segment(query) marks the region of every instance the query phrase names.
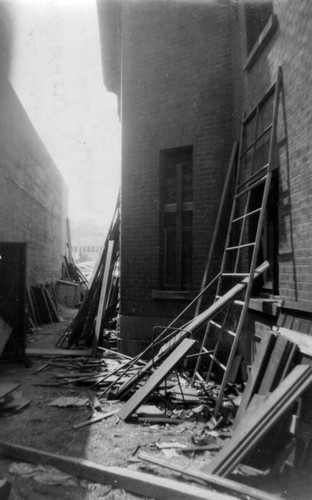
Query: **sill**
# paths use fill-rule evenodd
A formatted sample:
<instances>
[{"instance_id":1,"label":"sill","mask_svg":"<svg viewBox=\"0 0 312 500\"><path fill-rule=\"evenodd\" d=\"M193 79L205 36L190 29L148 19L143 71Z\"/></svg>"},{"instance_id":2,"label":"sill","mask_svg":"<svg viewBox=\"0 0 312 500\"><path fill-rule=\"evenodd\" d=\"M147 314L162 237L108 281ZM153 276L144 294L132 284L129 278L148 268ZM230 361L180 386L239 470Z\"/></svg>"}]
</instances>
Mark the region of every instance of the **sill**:
<instances>
[{"instance_id":1,"label":"sill","mask_svg":"<svg viewBox=\"0 0 312 500\"><path fill-rule=\"evenodd\" d=\"M171 300L190 300L194 299L196 295L195 292L182 290L183 291L175 290L152 290L152 298L154 299Z\"/></svg>"},{"instance_id":2,"label":"sill","mask_svg":"<svg viewBox=\"0 0 312 500\"><path fill-rule=\"evenodd\" d=\"M273 14L270 17L266 25L260 35L257 41L250 52L248 56L247 61L244 67L244 71L249 71L252 67L272 37L278 26L278 21L277 16Z\"/></svg>"},{"instance_id":3,"label":"sill","mask_svg":"<svg viewBox=\"0 0 312 500\"><path fill-rule=\"evenodd\" d=\"M291 301L285 300L283 303L283 309L286 309L299 312L307 313L311 313L311 304L295 301Z\"/></svg>"},{"instance_id":4,"label":"sill","mask_svg":"<svg viewBox=\"0 0 312 500\"><path fill-rule=\"evenodd\" d=\"M283 301L277 298L264 298L259 297L255 298L251 298L249 301L249 307L248 305L249 310L250 310L277 317L282 306Z\"/></svg>"}]
</instances>

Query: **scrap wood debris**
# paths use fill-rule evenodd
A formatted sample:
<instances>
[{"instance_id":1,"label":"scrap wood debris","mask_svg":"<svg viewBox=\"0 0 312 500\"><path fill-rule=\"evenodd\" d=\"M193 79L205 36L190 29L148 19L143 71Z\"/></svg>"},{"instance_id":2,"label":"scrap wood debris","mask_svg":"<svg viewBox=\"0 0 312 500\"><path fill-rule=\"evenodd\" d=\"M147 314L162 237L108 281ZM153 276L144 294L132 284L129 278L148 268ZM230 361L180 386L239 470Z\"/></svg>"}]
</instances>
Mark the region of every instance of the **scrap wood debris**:
<instances>
[{"instance_id":1,"label":"scrap wood debris","mask_svg":"<svg viewBox=\"0 0 312 500\"><path fill-rule=\"evenodd\" d=\"M57 344L60 347L66 344L68 347L85 345L89 346L93 346L94 352L99 344L107 326L111 326L113 318L117 315L119 288L119 237L120 215L120 195L118 197L113 217L98 264L95 269L89 288L79 309L78 313Z\"/></svg>"}]
</instances>

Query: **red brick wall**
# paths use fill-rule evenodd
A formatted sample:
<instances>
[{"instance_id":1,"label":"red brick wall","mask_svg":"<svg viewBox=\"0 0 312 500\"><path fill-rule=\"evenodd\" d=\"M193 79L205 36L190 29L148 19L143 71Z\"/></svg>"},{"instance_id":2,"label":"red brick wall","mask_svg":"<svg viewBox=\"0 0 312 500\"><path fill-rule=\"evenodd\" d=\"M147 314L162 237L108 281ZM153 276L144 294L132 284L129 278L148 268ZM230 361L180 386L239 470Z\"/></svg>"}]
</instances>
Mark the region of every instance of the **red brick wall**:
<instances>
[{"instance_id":1,"label":"red brick wall","mask_svg":"<svg viewBox=\"0 0 312 500\"><path fill-rule=\"evenodd\" d=\"M280 231L279 246L279 276L280 294L288 300L299 302L306 306L312 303L312 145L312 133L312 33L311 29L312 7L310 0L286 0L279 2L273 2L275 14L278 20L278 27L268 45L248 71L243 69L246 59L245 23L242 4L232 4L231 23L232 28L233 72L234 136L238 136L238 125L242 112L250 110L270 84L275 80L278 66L282 66L285 92L285 106L288 137L289 163L287 158L285 145L280 144L279 151L280 193L279 220ZM279 138L283 138L283 125L280 119Z\"/></svg>"}]
</instances>

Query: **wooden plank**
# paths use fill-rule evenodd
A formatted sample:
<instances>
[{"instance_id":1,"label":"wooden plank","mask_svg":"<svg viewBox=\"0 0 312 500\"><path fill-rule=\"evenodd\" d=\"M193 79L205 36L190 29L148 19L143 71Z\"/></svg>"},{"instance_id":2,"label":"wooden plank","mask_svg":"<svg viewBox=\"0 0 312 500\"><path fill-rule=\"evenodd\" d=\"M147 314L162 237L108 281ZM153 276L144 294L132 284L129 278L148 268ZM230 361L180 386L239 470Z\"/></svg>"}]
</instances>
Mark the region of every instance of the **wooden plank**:
<instances>
[{"instance_id":1,"label":"wooden plank","mask_svg":"<svg viewBox=\"0 0 312 500\"><path fill-rule=\"evenodd\" d=\"M49 348L26 348L25 355L32 356L40 356L47 357L51 356L58 357L84 357L84 356L88 357L92 354L90 349L82 350L71 349Z\"/></svg>"},{"instance_id":2,"label":"wooden plank","mask_svg":"<svg viewBox=\"0 0 312 500\"><path fill-rule=\"evenodd\" d=\"M235 429L237 426L241 417L243 416L253 396L257 390L259 386L260 381L263 374L264 367L266 364L269 355L273 347L275 341L276 335L273 333L267 333L260 343L254 362L251 369L245 389L243 395L242 400L237 412L233 427Z\"/></svg>"},{"instance_id":3,"label":"wooden plank","mask_svg":"<svg viewBox=\"0 0 312 500\"><path fill-rule=\"evenodd\" d=\"M300 352L312 358L312 336L302 333L283 327L272 327L273 331L287 339L298 345Z\"/></svg>"},{"instance_id":4,"label":"wooden plank","mask_svg":"<svg viewBox=\"0 0 312 500\"><path fill-rule=\"evenodd\" d=\"M275 389L278 384L278 375L281 374L281 367L285 362L285 355L289 354L289 349L291 344L288 340L282 337L278 337L276 341L269 359L268 362L267 368L262 379L258 392L261 395L265 395Z\"/></svg>"},{"instance_id":5,"label":"wooden plank","mask_svg":"<svg viewBox=\"0 0 312 500\"><path fill-rule=\"evenodd\" d=\"M221 493L197 486L193 484L191 485L170 479L162 478L160 482L159 477L133 470L117 467L107 467L100 465L88 460L65 456L5 442L0 442L0 451L2 455L22 461L30 462L38 464L47 464L69 474L94 483L109 484L115 488L119 488L145 497L165 500L238 500L234 495Z\"/></svg>"},{"instance_id":6,"label":"wooden plank","mask_svg":"<svg viewBox=\"0 0 312 500\"><path fill-rule=\"evenodd\" d=\"M186 469L176 464L170 463L157 457L154 457L144 452L140 452L138 455L139 459L180 473L187 477L204 482L211 486L223 491L241 495L257 500L277 500L276 496L246 485L241 484L235 481L224 478L214 475L191 469L190 468Z\"/></svg>"},{"instance_id":7,"label":"wooden plank","mask_svg":"<svg viewBox=\"0 0 312 500\"><path fill-rule=\"evenodd\" d=\"M189 322L183 325L172 337L172 338L161 347L157 355L141 370L139 374L134 375L130 380L119 389L116 395L119 399L123 395L148 371L165 355L169 352L187 336L195 334L197 330L212 318L234 299L242 291L246 288L249 282L249 278L246 278L228 291L209 307ZM255 279L265 272L269 267L269 263L266 261L254 271L254 279ZM149 345L133 362L151 349L152 349L153 345Z\"/></svg>"},{"instance_id":8,"label":"wooden plank","mask_svg":"<svg viewBox=\"0 0 312 500\"><path fill-rule=\"evenodd\" d=\"M9 383L2 382L1 384L0 382L0 399L4 398L6 396L21 386L21 384L19 383L13 383L9 382Z\"/></svg>"},{"instance_id":9,"label":"wooden plank","mask_svg":"<svg viewBox=\"0 0 312 500\"><path fill-rule=\"evenodd\" d=\"M77 430L78 429L98 422L108 418L111 416L112 416L118 412L118 409L116 409L110 412L100 414L100 412L98 415L77 424L73 425L73 429Z\"/></svg>"},{"instance_id":10,"label":"wooden plank","mask_svg":"<svg viewBox=\"0 0 312 500\"><path fill-rule=\"evenodd\" d=\"M12 328L0 315L0 357L10 336L12 332Z\"/></svg>"},{"instance_id":11,"label":"wooden plank","mask_svg":"<svg viewBox=\"0 0 312 500\"><path fill-rule=\"evenodd\" d=\"M182 343L175 349L163 363L150 377L144 386L137 391L128 401L118 413L119 417L125 420L131 416L136 410L162 382L171 371L173 370L180 360L184 358L196 342L195 340L188 339L184 339Z\"/></svg>"},{"instance_id":12,"label":"wooden plank","mask_svg":"<svg viewBox=\"0 0 312 500\"><path fill-rule=\"evenodd\" d=\"M294 403L312 384L312 366L306 365L298 365L292 371L281 383L266 399L263 404L255 414L252 419L247 422L242 432L238 434L234 434L232 438L224 447L205 471L206 472L223 476L229 474L236 465L241 462L252 449L291 407Z\"/></svg>"},{"instance_id":13,"label":"wooden plank","mask_svg":"<svg viewBox=\"0 0 312 500\"><path fill-rule=\"evenodd\" d=\"M114 241L110 240L108 242L108 246L106 255L105 264L102 281L101 288L99 303L97 313L95 324L95 332L93 338L93 349L92 347L93 356L96 356L96 349L97 349L102 321L103 313L107 305L107 299L108 281L112 260L113 249L114 245Z\"/></svg>"}]
</instances>

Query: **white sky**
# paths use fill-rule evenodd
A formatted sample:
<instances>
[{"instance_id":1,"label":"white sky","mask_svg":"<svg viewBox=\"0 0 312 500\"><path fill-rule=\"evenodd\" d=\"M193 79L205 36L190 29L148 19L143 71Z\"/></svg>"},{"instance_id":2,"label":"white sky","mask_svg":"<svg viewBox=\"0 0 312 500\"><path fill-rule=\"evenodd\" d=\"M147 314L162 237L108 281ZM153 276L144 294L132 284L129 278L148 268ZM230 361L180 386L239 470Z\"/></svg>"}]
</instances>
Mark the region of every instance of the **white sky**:
<instances>
[{"instance_id":1,"label":"white sky","mask_svg":"<svg viewBox=\"0 0 312 500\"><path fill-rule=\"evenodd\" d=\"M11 6L14 28L14 39L10 80L29 117L67 183L69 191L69 215L73 224L83 218L90 218L99 225L107 226L111 219L116 200L120 179L120 126L117 115L117 101L115 95L107 92L103 83L99 39L96 0L12 0L7 3Z\"/></svg>"}]
</instances>

